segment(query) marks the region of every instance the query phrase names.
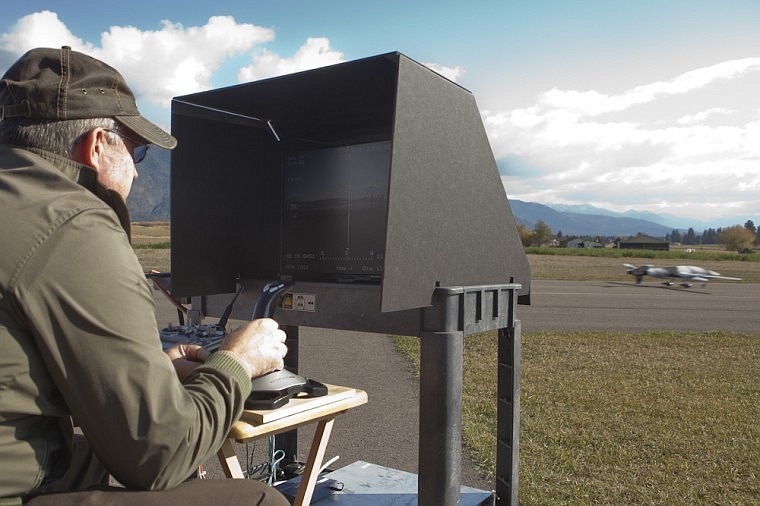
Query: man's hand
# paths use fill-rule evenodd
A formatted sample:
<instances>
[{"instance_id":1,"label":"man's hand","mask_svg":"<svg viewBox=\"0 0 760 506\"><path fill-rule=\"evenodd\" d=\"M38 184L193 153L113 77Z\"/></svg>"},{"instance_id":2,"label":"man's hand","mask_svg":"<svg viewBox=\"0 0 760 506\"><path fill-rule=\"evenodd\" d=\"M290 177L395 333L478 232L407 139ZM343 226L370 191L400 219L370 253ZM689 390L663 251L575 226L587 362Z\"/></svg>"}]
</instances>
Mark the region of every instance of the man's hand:
<instances>
[{"instance_id":1,"label":"man's hand","mask_svg":"<svg viewBox=\"0 0 760 506\"><path fill-rule=\"evenodd\" d=\"M286 335L274 320L267 318L262 318L246 323L229 333L225 338L219 350L231 353L243 366L252 378L283 368L284 363L283 359L287 352L287 348L285 345Z\"/></svg>"},{"instance_id":2,"label":"man's hand","mask_svg":"<svg viewBox=\"0 0 760 506\"><path fill-rule=\"evenodd\" d=\"M182 380L194 369L206 361L209 355L208 351L197 345L191 345L182 343L173 346L166 351L174 366L180 380Z\"/></svg>"}]
</instances>

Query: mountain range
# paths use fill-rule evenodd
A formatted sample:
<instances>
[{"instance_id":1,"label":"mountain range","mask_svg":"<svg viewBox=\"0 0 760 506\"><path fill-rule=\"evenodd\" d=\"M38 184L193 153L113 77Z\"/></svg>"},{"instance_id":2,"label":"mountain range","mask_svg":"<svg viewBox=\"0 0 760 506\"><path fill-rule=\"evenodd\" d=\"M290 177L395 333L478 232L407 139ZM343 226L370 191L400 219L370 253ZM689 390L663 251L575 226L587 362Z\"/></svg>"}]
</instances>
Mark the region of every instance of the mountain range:
<instances>
[{"instance_id":1,"label":"mountain range","mask_svg":"<svg viewBox=\"0 0 760 506\"><path fill-rule=\"evenodd\" d=\"M517 223L531 230L535 227L536 222L540 220L547 224L554 234L561 232L565 236L629 236L642 233L655 237L662 237L676 229L686 229L690 227L679 218L647 212L631 211L624 213L617 213L604 209L587 205L546 205L510 199L510 204ZM151 148L145 160L138 167L138 177L133 186L127 205L133 221L170 221L170 153L166 150Z\"/></svg>"},{"instance_id":2,"label":"mountain range","mask_svg":"<svg viewBox=\"0 0 760 506\"><path fill-rule=\"evenodd\" d=\"M137 166L138 176L132 187L127 203L132 221L169 221L170 217L170 152L151 146L145 159Z\"/></svg>"},{"instance_id":3,"label":"mountain range","mask_svg":"<svg viewBox=\"0 0 760 506\"><path fill-rule=\"evenodd\" d=\"M593 208L597 211L593 213L571 211L574 207L565 207L566 211L541 204L526 202L510 198L510 203L514 217L519 225L523 225L531 231L535 228L536 222L543 221L555 235L560 232L565 236L631 236L641 233L654 237L663 237L675 229L647 219L622 215L617 215L610 211Z\"/></svg>"}]
</instances>

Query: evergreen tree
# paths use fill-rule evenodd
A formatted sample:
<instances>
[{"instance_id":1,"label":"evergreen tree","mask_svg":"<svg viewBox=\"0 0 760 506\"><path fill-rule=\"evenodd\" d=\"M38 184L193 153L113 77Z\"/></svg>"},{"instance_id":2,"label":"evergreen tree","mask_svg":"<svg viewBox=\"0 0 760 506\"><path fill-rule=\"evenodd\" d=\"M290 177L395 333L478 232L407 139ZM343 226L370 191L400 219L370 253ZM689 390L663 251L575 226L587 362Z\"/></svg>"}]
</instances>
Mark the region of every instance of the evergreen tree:
<instances>
[{"instance_id":1,"label":"evergreen tree","mask_svg":"<svg viewBox=\"0 0 760 506\"><path fill-rule=\"evenodd\" d=\"M704 231L702 237L702 244L717 244L717 234L716 229L710 228Z\"/></svg>"},{"instance_id":2,"label":"evergreen tree","mask_svg":"<svg viewBox=\"0 0 760 506\"><path fill-rule=\"evenodd\" d=\"M682 243L685 244L690 245L694 245L699 244L698 237L695 232L693 228L690 227L687 232L683 238Z\"/></svg>"}]
</instances>

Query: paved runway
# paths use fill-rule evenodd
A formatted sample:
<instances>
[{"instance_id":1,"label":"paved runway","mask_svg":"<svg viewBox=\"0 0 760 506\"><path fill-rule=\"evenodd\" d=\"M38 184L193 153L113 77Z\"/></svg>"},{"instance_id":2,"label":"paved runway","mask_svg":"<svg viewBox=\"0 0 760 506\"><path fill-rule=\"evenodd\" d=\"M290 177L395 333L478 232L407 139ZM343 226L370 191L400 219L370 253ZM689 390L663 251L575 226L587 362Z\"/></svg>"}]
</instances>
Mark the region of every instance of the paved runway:
<instances>
[{"instance_id":1,"label":"paved runway","mask_svg":"<svg viewBox=\"0 0 760 506\"><path fill-rule=\"evenodd\" d=\"M522 332L541 331L571 331L590 330L623 331L671 330L686 331L720 330L754 334L760 334L760 284L732 283L711 283L704 287L697 285L690 288L663 285L657 282L647 282L637 285L632 282L591 281L581 282L559 281L534 281L531 286L532 302L531 306L518 306L516 313L522 323Z\"/></svg>"},{"instance_id":2,"label":"paved runway","mask_svg":"<svg viewBox=\"0 0 760 506\"><path fill-rule=\"evenodd\" d=\"M419 395L418 382L405 359L396 352L390 339L384 335L310 328L301 328L300 333L299 360L301 374L325 382L358 387L368 392L369 403L340 417L336 422L325 459L338 455L340 459L331 467L338 468L360 460L414 473L418 471L418 415ZM522 323L522 332L594 330L618 331L675 330L701 330L714 329L759 334L760 284L718 283L690 288L666 287L657 283L595 282L533 281L532 286L533 305L517 307L517 317ZM479 475L464 454L462 484L485 490L493 488L493 483ZM159 326L176 321L176 312L157 291ZM299 433L299 458L305 460L313 430L303 428ZM206 463L211 477L223 477L217 461L213 459ZM261 442L254 450L254 462L259 463L267 443ZM245 459L245 447L238 445L238 455Z\"/></svg>"}]
</instances>

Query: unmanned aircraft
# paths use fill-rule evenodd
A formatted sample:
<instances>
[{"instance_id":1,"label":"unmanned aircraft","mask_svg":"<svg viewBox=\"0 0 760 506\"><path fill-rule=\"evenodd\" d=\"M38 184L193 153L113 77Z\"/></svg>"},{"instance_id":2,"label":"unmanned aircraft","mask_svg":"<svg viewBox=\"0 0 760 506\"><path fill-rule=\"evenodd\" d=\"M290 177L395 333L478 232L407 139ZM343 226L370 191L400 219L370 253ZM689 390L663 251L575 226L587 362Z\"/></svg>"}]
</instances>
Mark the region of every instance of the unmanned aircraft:
<instances>
[{"instance_id":1,"label":"unmanned aircraft","mask_svg":"<svg viewBox=\"0 0 760 506\"><path fill-rule=\"evenodd\" d=\"M628 269L627 273L635 277L637 284L641 283L645 275L669 279L662 283L669 286L675 284L672 280L679 278L685 280L679 284L685 287L691 287L693 282L701 282L703 287L712 279L737 280L742 280L739 278L722 276L717 272L700 267L692 266L656 267L652 265L644 265L637 267L631 264L622 264Z\"/></svg>"}]
</instances>

